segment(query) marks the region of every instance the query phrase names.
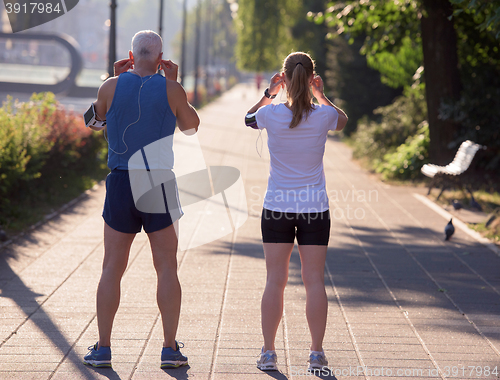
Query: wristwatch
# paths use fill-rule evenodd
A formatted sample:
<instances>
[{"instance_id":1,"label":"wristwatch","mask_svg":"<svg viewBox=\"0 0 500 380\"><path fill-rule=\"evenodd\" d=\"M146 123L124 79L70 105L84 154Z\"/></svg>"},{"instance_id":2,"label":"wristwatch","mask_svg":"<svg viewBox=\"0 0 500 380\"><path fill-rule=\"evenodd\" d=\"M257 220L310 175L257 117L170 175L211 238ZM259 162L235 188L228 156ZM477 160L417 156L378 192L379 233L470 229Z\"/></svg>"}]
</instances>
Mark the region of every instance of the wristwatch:
<instances>
[{"instance_id":1,"label":"wristwatch","mask_svg":"<svg viewBox=\"0 0 500 380\"><path fill-rule=\"evenodd\" d=\"M276 98L277 95L275 94L276 95L272 95L269 93L269 89L267 88L266 87L264 94L267 98L272 99Z\"/></svg>"}]
</instances>

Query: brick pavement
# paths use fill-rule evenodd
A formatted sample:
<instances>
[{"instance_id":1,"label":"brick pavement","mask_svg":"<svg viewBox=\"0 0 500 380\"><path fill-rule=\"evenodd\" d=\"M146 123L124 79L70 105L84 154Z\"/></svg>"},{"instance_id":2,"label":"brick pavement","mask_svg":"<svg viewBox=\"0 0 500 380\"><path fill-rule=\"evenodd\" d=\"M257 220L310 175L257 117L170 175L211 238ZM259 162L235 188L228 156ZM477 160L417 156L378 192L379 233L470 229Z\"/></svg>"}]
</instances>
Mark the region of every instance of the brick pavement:
<instances>
[{"instance_id":1,"label":"brick pavement","mask_svg":"<svg viewBox=\"0 0 500 380\"><path fill-rule=\"evenodd\" d=\"M190 361L189 368L164 371L159 368L162 335L160 318L155 302L156 281L146 236L140 233L133 244L128 268L122 282L122 298L112 337L113 369L92 369L81 364L81 358L96 340L95 295L103 254L101 213L104 196L102 183L89 191L75 205L0 251L0 379L222 379L298 379L311 377L305 375L309 339L305 316L305 294L300 275L300 262L296 248L292 254L289 283L286 292L285 313L276 338L280 373L262 373L254 367L262 342L260 331L260 299L265 283L265 266L260 236L260 213L267 180L269 156L264 145L260 158L258 132L243 127L241 118L258 96L253 87L239 85L202 110L199 137L207 165L227 165L240 169L245 187L249 216L241 228L214 242L179 252L179 275L184 292L178 336ZM445 219L412 195L421 190L380 184L352 162L350 150L332 137L326 145L325 166L332 216L332 226L325 279L329 301L329 316L324 348L328 356L332 373L320 377L329 379L500 378L496 375L484 376L485 367L500 369L500 258L458 228L451 242L443 242ZM208 210L199 216L200 226L211 217ZM204 234L202 226L196 232Z\"/></svg>"}]
</instances>

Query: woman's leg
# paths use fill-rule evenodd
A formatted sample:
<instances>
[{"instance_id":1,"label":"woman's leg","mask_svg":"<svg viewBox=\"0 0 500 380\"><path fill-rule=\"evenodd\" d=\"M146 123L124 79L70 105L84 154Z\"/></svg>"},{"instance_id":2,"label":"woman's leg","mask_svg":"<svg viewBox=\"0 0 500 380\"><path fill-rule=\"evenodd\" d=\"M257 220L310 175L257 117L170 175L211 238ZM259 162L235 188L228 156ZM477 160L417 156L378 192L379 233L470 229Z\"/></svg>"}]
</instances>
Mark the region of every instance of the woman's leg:
<instances>
[{"instance_id":1,"label":"woman's leg","mask_svg":"<svg viewBox=\"0 0 500 380\"><path fill-rule=\"evenodd\" d=\"M105 223L104 230L104 240L105 252L102 272L97 292L97 316L99 335L99 346L110 346L111 332L114 318L119 306L120 298L120 282L127 266L130 248L136 234L121 233L115 230Z\"/></svg>"},{"instance_id":2,"label":"woman's leg","mask_svg":"<svg viewBox=\"0 0 500 380\"><path fill-rule=\"evenodd\" d=\"M328 304L324 282L324 271L327 247L322 245L299 245L299 250L302 268L302 277L306 291L306 314L312 340L311 351L323 351L322 345L326 328Z\"/></svg>"},{"instance_id":3,"label":"woman's leg","mask_svg":"<svg viewBox=\"0 0 500 380\"><path fill-rule=\"evenodd\" d=\"M283 297L284 291L288 278L288 268L291 253L293 249L294 243L263 243L266 262L267 276L266 285L261 304L261 315L262 329L264 340L264 352L268 350L275 350L275 339L277 331L283 312Z\"/></svg>"}]
</instances>

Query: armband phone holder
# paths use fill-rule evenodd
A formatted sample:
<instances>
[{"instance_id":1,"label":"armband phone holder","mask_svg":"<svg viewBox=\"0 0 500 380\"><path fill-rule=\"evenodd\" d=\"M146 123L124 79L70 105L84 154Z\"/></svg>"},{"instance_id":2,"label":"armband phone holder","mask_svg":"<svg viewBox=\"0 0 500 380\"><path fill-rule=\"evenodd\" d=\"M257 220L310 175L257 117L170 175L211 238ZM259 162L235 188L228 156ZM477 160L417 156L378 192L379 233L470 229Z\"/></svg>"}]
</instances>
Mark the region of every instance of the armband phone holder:
<instances>
[{"instance_id":1,"label":"armband phone holder","mask_svg":"<svg viewBox=\"0 0 500 380\"><path fill-rule=\"evenodd\" d=\"M105 127L106 125L106 121L101 121L96 119L97 113L96 115L94 104L92 103L88 110L84 113L84 119L86 127L95 127L101 129Z\"/></svg>"}]
</instances>

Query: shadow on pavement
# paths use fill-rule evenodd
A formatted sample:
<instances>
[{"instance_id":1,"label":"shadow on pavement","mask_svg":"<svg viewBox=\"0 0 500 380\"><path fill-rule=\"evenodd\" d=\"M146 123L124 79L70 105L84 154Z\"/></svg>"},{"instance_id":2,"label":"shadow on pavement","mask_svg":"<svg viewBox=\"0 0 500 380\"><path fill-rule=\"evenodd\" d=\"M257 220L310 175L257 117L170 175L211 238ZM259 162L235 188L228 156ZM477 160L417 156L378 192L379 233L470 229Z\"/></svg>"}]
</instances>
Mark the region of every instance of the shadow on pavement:
<instances>
[{"instance_id":1,"label":"shadow on pavement","mask_svg":"<svg viewBox=\"0 0 500 380\"><path fill-rule=\"evenodd\" d=\"M32 291L11 268L7 259L13 255L3 252L0 255L0 298L9 298L17 304L28 318L19 326L5 339L0 344L0 349L11 337L16 335L18 330L29 320L36 325L61 353L66 356L65 361L69 362L78 368L83 378L92 380L96 378L90 369L84 366L80 357L76 353L71 350L72 344L67 339L43 308L43 300L40 304L38 299L44 295ZM119 376L113 371L114 375L109 379L119 379ZM36 313L36 318L31 317ZM101 373L107 377L105 372ZM57 364L54 363L54 370Z\"/></svg>"},{"instance_id":2,"label":"shadow on pavement","mask_svg":"<svg viewBox=\"0 0 500 380\"><path fill-rule=\"evenodd\" d=\"M188 370L192 369L191 368L188 364L187 366L183 366L178 368L165 368L161 370L170 377L179 380L185 380L189 379L189 375Z\"/></svg>"},{"instance_id":3,"label":"shadow on pavement","mask_svg":"<svg viewBox=\"0 0 500 380\"><path fill-rule=\"evenodd\" d=\"M353 226L356 238L344 240L335 248L336 233L333 228L327 255L327 264L336 288L344 305L357 308L398 308L383 282L385 282L403 309L409 311L409 317L419 324L425 323L439 330L452 331L463 334L479 335L461 312L480 325L485 325L484 335L494 342L500 342L498 333L500 308L500 258L479 243L458 239L443 244L440 234L429 228L419 228L412 226L400 226L391 230L401 244L385 229ZM236 243L233 248L229 242L214 242L213 254L228 254L232 250L233 254L265 260L260 235L250 242ZM290 261L288 284L302 286L300 258L296 245ZM325 283L330 286L329 274L325 270ZM337 303L336 297L330 297L329 303ZM457 323L449 323L451 317Z\"/></svg>"}]
</instances>

